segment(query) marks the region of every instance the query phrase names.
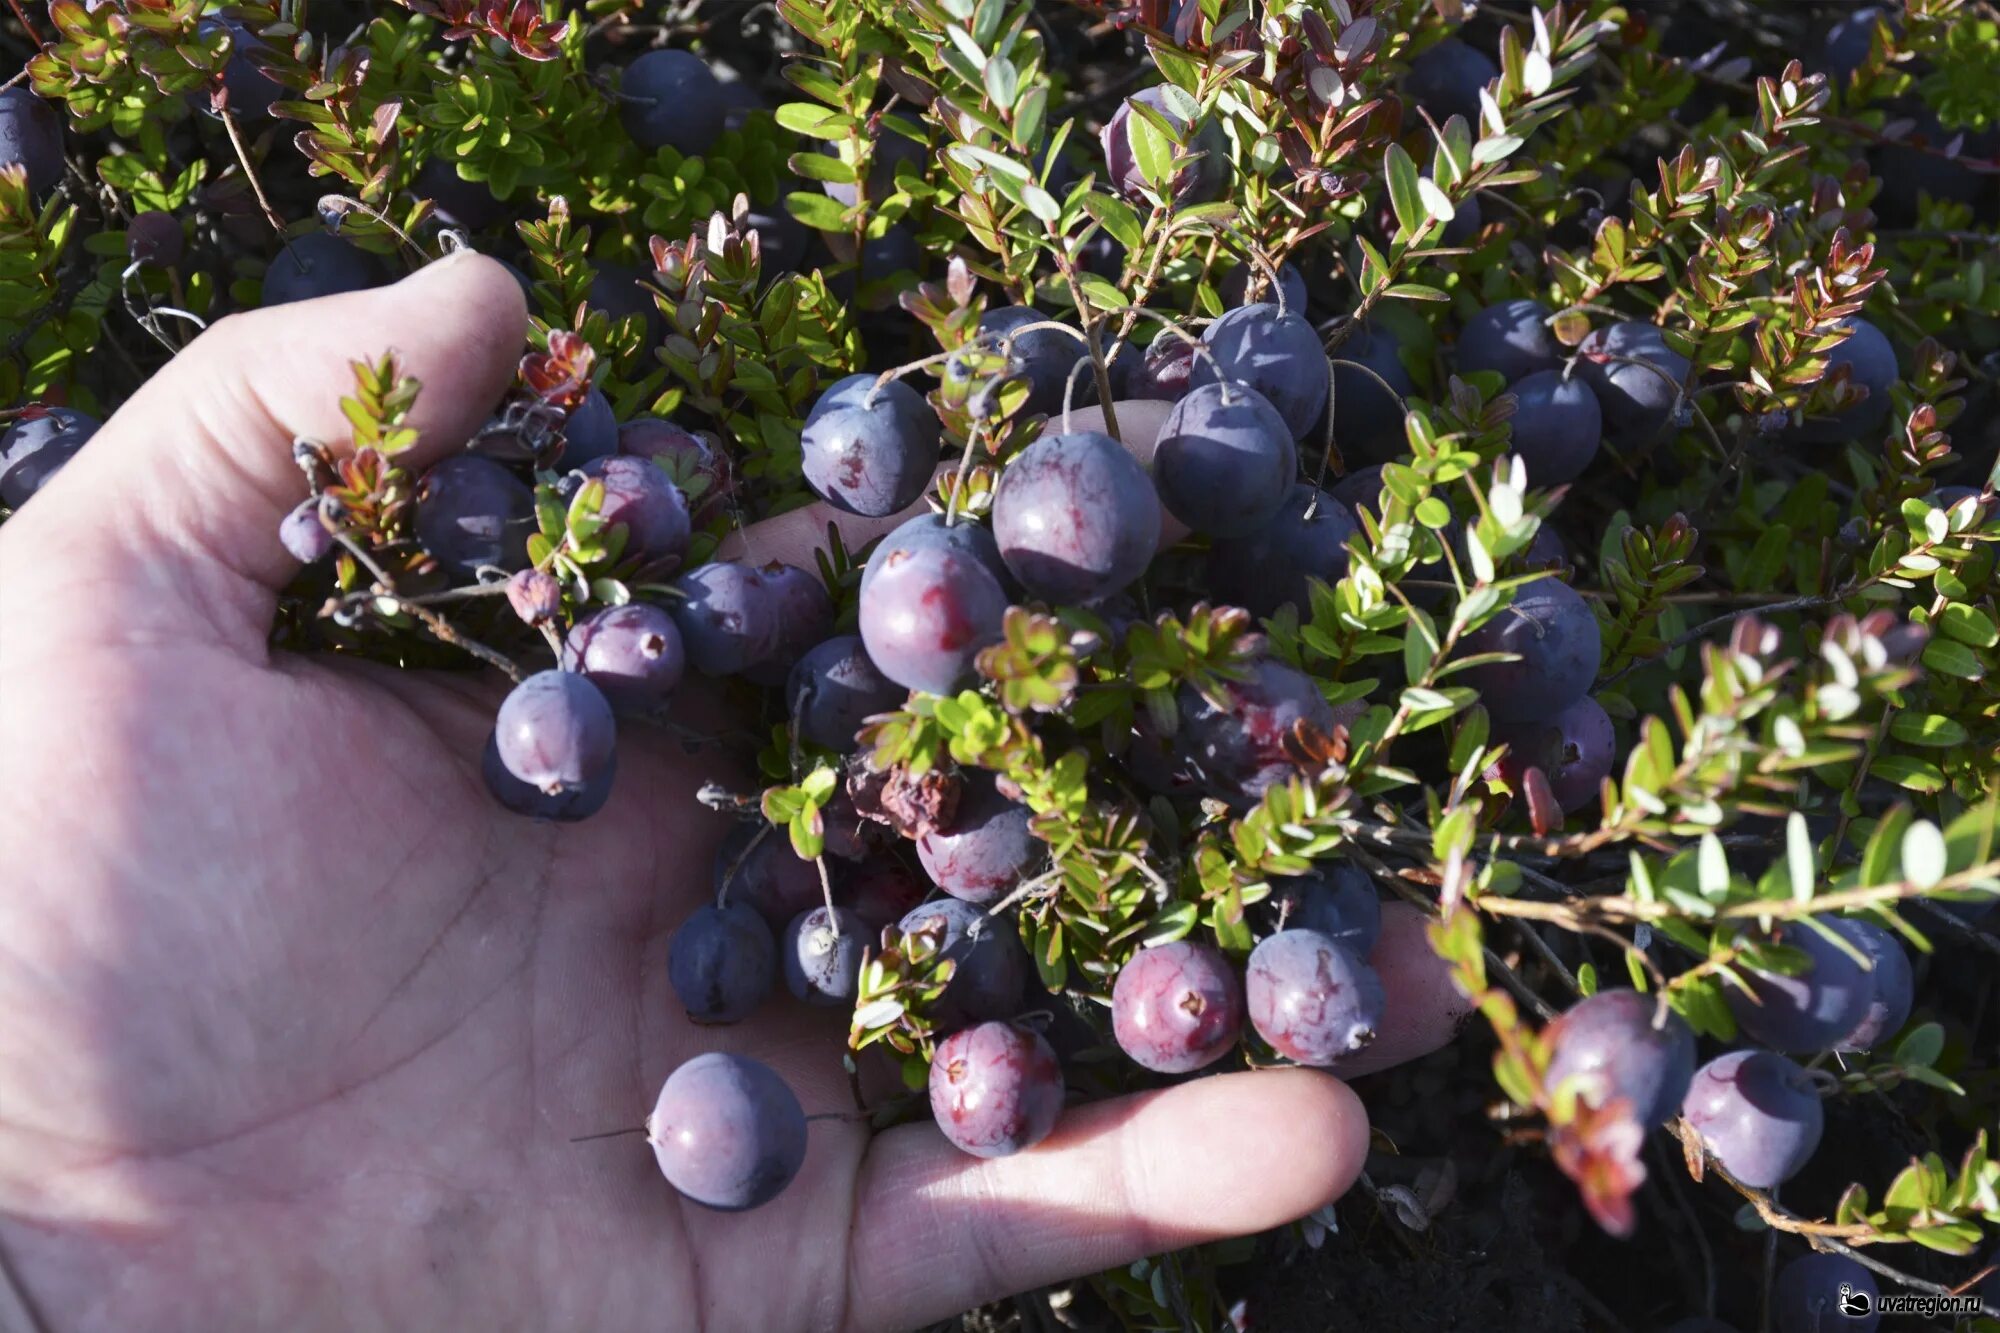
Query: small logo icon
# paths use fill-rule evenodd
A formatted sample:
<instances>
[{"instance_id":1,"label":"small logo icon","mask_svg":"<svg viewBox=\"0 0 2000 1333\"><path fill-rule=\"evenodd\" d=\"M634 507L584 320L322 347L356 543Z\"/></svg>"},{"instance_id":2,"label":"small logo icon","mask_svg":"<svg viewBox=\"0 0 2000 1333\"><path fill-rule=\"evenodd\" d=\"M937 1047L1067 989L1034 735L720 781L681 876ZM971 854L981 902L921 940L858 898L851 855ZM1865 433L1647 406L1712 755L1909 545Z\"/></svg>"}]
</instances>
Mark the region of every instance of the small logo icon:
<instances>
[{"instance_id":1,"label":"small logo icon","mask_svg":"<svg viewBox=\"0 0 2000 1333\"><path fill-rule=\"evenodd\" d=\"M1837 1290L1838 1308L1841 1314L1850 1318L1866 1318L1871 1312L1874 1304L1870 1295L1866 1290L1856 1290L1850 1283L1842 1283Z\"/></svg>"}]
</instances>

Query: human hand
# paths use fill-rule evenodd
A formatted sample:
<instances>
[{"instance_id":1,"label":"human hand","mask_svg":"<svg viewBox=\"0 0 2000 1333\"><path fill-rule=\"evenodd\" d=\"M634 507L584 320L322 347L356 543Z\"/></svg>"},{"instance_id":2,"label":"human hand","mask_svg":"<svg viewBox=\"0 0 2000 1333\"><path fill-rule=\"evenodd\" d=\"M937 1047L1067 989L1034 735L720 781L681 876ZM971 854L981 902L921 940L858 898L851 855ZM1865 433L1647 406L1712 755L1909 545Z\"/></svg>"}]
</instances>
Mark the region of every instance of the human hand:
<instances>
[{"instance_id":1,"label":"human hand","mask_svg":"<svg viewBox=\"0 0 2000 1333\"><path fill-rule=\"evenodd\" d=\"M394 346L421 381L419 462L444 456L486 416L521 355L526 316L514 281L491 260L454 256L393 287L224 319L150 382L0 535L0 942L0 1252L49 1331L312 1328L881 1329L912 1326L995 1297L1169 1248L1281 1224L1342 1194L1362 1167L1367 1127L1359 1100L1338 1080L1308 1069L1224 1075L1068 1111L1051 1139L1013 1159L966 1158L926 1124L871 1135L853 1120L816 1120L802 1174L773 1205L731 1216L684 1203L659 1176L642 1139L571 1140L640 1121L668 1071L707 1048L752 1053L780 1071L811 1113L851 1110L838 1017L783 1001L728 1029L689 1025L666 984L667 937L709 890L709 857L726 826L693 798L700 784L734 775L727 758L628 728L610 804L590 822L549 826L504 812L484 790L478 762L501 690L494 680L276 653L266 648L277 592L296 568L277 540L278 520L304 493L289 441L340 438L349 361ZM1391 905L1376 956L1394 1020L1370 1053L1371 1068L1436 1047L1463 1012L1413 913ZM746 535L752 548L798 540L777 526Z\"/></svg>"}]
</instances>

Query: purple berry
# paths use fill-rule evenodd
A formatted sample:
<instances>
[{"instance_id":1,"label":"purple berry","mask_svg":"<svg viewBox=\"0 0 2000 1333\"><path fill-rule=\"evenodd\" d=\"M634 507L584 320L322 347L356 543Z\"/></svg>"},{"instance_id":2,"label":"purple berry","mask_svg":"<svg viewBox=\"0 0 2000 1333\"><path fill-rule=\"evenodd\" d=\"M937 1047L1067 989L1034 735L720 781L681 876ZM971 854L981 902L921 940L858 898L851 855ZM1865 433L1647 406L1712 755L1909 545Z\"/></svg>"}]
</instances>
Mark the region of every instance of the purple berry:
<instances>
[{"instance_id":1,"label":"purple berry","mask_svg":"<svg viewBox=\"0 0 2000 1333\"><path fill-rule=\"evenodd\" d=\"M1464 655L1503 652L1519 656L1517 661L1478 665L1460 673L1459 679L1477 689L1488 712L1497 722L1512 723L1554 716L1584 697L1595 679L1600 661L1601 645L1598 621L1585 600L1564 582L1546 576L1515 588L1512 602L1462 641Z\"/></svg>"},{"instance_id":2,"label":"purple berry","mask_svg":"<svg viewBox=\"0 0 2000 1333\"><path fill-rule=\"evenodd\" d=\"M1112 996L1113 1035L1126 1055L1146 1069L1165 1074L1187 1073L1216 1062L1236 1044L1244 1018L1243 988L1234 968L1216 948L1187 939L1139 951L1118 973Z\"/></svg>"},{"instance_id":3,"label":"purple berry","mask_svg":"<svg viewBox=\"0 0 2000 1333\"><path fill-rule=\"evenodd\" d=\"M445 569L463 578L475 578L483 566L512 571L527 563L527 542L534 529L534 495L527 486L500 464L476 455L460 454L441 461L423 474L416 491L415 533L421 547Z\"/></svg>"},{"instance_id":4,"label":"purple berry","mask_svg":"<svg viewBox=\"0 0 2000 1333\"><path fill-rule=\"evenodd\" d=\"M729 1053L709 1052L683 1063L666 1080L647 1124L648 1137L665 1178L686 1198L719 1211L740 1211L759 1207L777 1197L794 1179L805 1159L808 1123L796 1096L777 1074L760 1062Z\"/></svg>"},{"instance_id":5,"label":"purple berry","mask_svg":"<svg viewBox=\"0 0 2000 1333\"><path fill-rule=\"evenodd\" d=\"M1047 858L1047 846L1030 831L1032 811L1000 794L992 778L984 773L968 773L949 825L929 829L916 839L917 855L933 882L951 896L983 907L1001 900Z\"/></svg>"},{"instance_id":6,"label":"purple berry","mask_svg":"<svg viewBox=\"0 0 2000 1333\"><path fill-rule=\"evenodd\" d=\"M615 749L616 727L611 707L602 692L579 673L546 669L517 684L501 704L496 724L497 745L502 762L511 774L551 795L590 784L609 766Z\"/></svg>"},{"instance_id":7,"label":"purple berry","mask_svg":"<svg viewBox=\"0 0 2000 1333\"><path fill-rule=\"evenodd\" d=\"M1540 488L1570 482L1582 474L1597 454L1604 435L1602 411L1595 395L1581 377L1566 378L1560 370L1539 371L1514 383L1510 390L1517 402L1512 421L1510 451L1525 462L1530 483Z\"/></svg>"},{"instance_id":8,"label":"purple berry","mask_svg":"<svg viewBox=\"0 0 2000 1333\"><path fill-rule=\"evenodd\" d=\"M185 238L180 221L169 212L149 210L134 215L126 230L127 253L131 259L161 268L172 268L180 262L185 250Z\"/></svg>"},{"instance_id":9,"label":"purple berry","mask_svg":"<svg viewBox=\"0 0 2000 1333\"><path fill-rule=\"evenodd\" d=\"M1871 1272L1860 1263L1844 1255L1812 1252L1789 1261L1778 1273L1771 1293L1771 1309L1777 1333L1873 1333L1880 1323L1878 1286Z\"/></svg>"},{"instance_id":10,"label":"purple berry","mask_svg":"<svg viewBox=\"0 0 2000 1333\"><path fill-rule=\"evenodd\" d=\"M618 453L619 427L609 400L600 388L592 387L581 402L570 411L563 427L564 445L560 458L565 467L575 468Z\"/></svg>"},{"instance_id":11,"label":"purple berry","mask_svg":"<svg viewBox=\"0 0 2000 1333\"><path fill-rule=\"evenodd\" d=\"M727 103L720 81L704 61L689 51L659 47L641 55L625 68L618 91L620 116L631 139L648 152L670 147L684 157L698 157L707 152L722 132Z\"/></svg>"},{"instance_id":12,"label":"purple berry","mask_svg":"<svg viewBox=\"0 0 2000 1333\"><path fill-rule=\"evenodd\" d=\"M991 917L971 903L949 898L926 903L906 913L897 926L905 934L922 931L938 935L941 956L954 962L956 970L933 1008L932 1017L941 1030L951 1030L976 1022L1007 1017L1018 1009L1030 964L1012 920Z\"/></svg>"},{"instance_id":13,"label":"purple berry","mask_svg":"<svg viewBox=\"0 0 2000 1333\"><path fill-rule=\"evenodd\" d=\"M1218 702L1185 685L1178 696L1181 717L1180 750L1217 794L1229 798L1260 799L1267 790L1297 774L1301 766L1287 744L1300 722L1323 734L1332 731L1333 713L1311 678L1284 663L1265 658L1250 666L1245 680L1221 682Z\"/></svg>"},{"instance_id":14,"label":"purple berry","mask_svg":"<svg viewBox=\"0 0 2000 1333\"><path fill-rule=\"evenodd\" d=\"M1404 85L1405 95L1430 113L1441 126L1449 116L1458 115L1477 127L1481 108L1480 94L1501 72L1490 57L1456 37L1448 37L1425 50L1412 61Z\"/></svg>"},{"instance_id":15,"label":"purple berry","mask_svg":"<svg viewBox=\"0 0 2000 1333\"><path fill-rule=\"evenodd\" d=\"M63 174L63 116L57 109L27 88L19 86L0 91L0 165L22 164L26 170L30 197L37 197L52 188Z\"/></svg>"},{"instance_id":16,"label":"purple berry","mask_svg":"<svg viewBox=\"0 0 2000 1333\"><path fill-rule=\"evenodd\" d=\"M1867 398L1854 406L1833 415L1806 422L1799 433L1802 439L1824 443L1840 443L1857 439L1883 426L1891 409L1890 388L1900 376L1894 347L1877 326L1857 316L1842 322L1849 336L1826 353L1828 377L1838 368L1847 368L1851 386L1867 389Z\"/></svg>"},{"instance_id":17,"label":"purple berry","mask_svg":"<svg viewBox=\"0 0 2000 1333\"><path fill-rule=\"evenodd\" d=\"M993 530L1006 565L1031 595L1062 604L1085 604L1101 600L1125 588L1145 572L1159 541L1162 514L1152 484L1143 469L1117 441L1099 432L1085 431L1062 435L1046 435L1023 450L1004 468L993 496Z\"/></svg>"},{"instance_id":18,"label":"purple berry","mask_svg":"<svg viewBox=\"0 0 2000 1333\"><path fill-rule=\"evenodd\" d=\"M270 265L264 278L262 304L269 307L381 286L385 278L374 257L338 237L318 230L290 238Z\"/></svg>"},{"instance_id":19,"label":"purple berry","mask_svg":"<svg viewBox=\"0 0 2000 1333\"><path fill-rule=\"evenodd\" d=\"M1007 338L1028 325L1052 322L1049 316L1027 306L1004 306L985 312L978 324L981 349L996 355L1006 348L1012 352L1008 373L1022 377L1030 388L1024 410L1030 414L1053 415L1061 411L1070 376L1087 353L1081 336L1063 329L1045 328L1012 337L1010 345ZM956 357L946 363L946 379L962 381L971 377L971 369ZM1078 391L1082 395L1083 385L1094 384L1094 376L1085 375Z\"/></svg>"},{"instance_id":20,"label":"purple berry","mask_svg":"<svg viewBox=\"0 0 2000 1333\"><path fill-rule=\"evenodd\" d=\"M1280 312L1274 304L1260 303L1231 309L1209 326L1201 336L1209 355L1196 357L1190 384L1197 389L1224 377L1255 389L1279 412L1296 438L1305 438L1328 406L1331 366L1316 330L1300 313Z\"/></svg>"},{"instance_id":21,"label":"purple berry","mask_svg":"<svg viewBox=\"0 0 2000 1333\"><path fill-rule=\"evenodd\" d=\"M1629 321L1596 329L1582 342L1575 373L1585 380L1598 400L1606 426L1615 436L1633 443L1647 443L1672 422L1677 408L1678 386L1685 386L1692 365L1669 347L1656 325Z\"/></svg>"},{"instance_id":22,"label":"purple berry","mask_svg":"<svg viewBox=\"0 0 2000 1333\"><path fill-rule=\"evenodd\" d=\"M643 711L664 703L681 681L686 667L681 635L669 612L659 606L636 602L600 610L573 626L564 642L563 667L581 673L601 689L616 708Z\"/></svg>"},{"instance_id":23,"label":"purple berry","mask_svg":"<svg viewBox=\"0 0 2000 1333\"><path fill-rule=\"evenodd\" d=\"M1546 1032L1552 1053L1546 1081L1551 1090L1565 1079L1575 1078L1584 1101L1601 1107L1617 1097L1626 1099L1637 1122L1648 1130L1664 1124L1679 1110L1695 1069L1695 1037L1685 1021L1669 1009L1657 1027L1655 998L1623 988L1600 992L1576 1003L1552 1022Z\"/></svg>"},{"instance_id":24,"label":"purple berry","mask_svg":"<svg viewBox=\"0 0 2000 1333\"><path fill-rule=\"evenodd\" d=\"M1530 766L1541 769L1563 814L1571 814L1588 806L1598 797L1603 779L1611 774L1617 758L1616 738L1610 719L1594 698L1585 695L1546 721L1517 722L1496 728L1494 740L1510 746L1509 769L1516 774Z\"/></svg>"},{"instance_id":25,"label":"purple berry","mask_svg":"<svg viewBox=\"0 0 2000 1333\"><path fill-rule=\"evenodd\" d=\"M776 687L784 684L794 664L810 649L827 638L834 629L835 609L829 591L816 573L774 560L763 565L758 571L767 590L779 630L771 653L746 673L754 683Z\"/></svg>"},{"instance_id":26,"label":"purple berry","mask_svg":"<svg viewBox=\"0 0 2000 1333\"><path fill-rule=\"evenodd\" d=\"M1369 874L1348 862L1328 861L1316 863L1308 874L1276 880L1260 914L1276 929L1300 928L1318 931L1364 960L1371 953L1381 933L1381 903Z\"/></svg>"},{"instance_id":27,"label":"purple berry","mask_svg":"<svg viewBox=\"0 0 2000 1333\"><path fill-rule=\"evenodd\" d=\"M1334 403L1332 409L1335 441L1348 464L1388 463L1408 454L1408 442L1403 401L1415 392L1415 383L1401 357L1401 343L1389 328L1365 324L1354 330L1332 355L1340 363L1333 366ZM1323 403L1312 430L1303 438L1309 448L1322 447L1327 409Z\"/></svg>"},{"instance_id":28,"label":"purple berry","mask_svg":"<svg viewBox=\"0 0 2000 1333\"><path fill-rule=\"evenodd\" d=\"M1823 1128L1823 1108L1807 1073L1783 1055L1761 1050L1734 1050L1710 1062L1695 1073L1682 1106L1682 1114L1708 1150L1732 1176L1755 1189L1771 1189L1801 1171L1818 1146Z\"/></svg>"},{"instance_id":29,"label":"purple berry","mask_svg":"<svg viewBox=\"0 0 2000 1333\"><path fill-rule=\"evenodd\" d=\"M858 747L855 735L868 717L898 709L906 699L906 691L876 670L858 635L844 635L829 639L807 652L791 669L786 689L788 716L796 720L800 738L840 754L853 753Z\"/></svg>"},{"instance_id":30,"label":"purple berry","mask_svg":"<svg viewBox=\"0 0 2000 1333\"><path fill-rule=\"evenodd\" d=\"M1247 1013L1257 1033L1278 1053L1305 1065L1323 1066L1367 1048L1381 1028L1386 997L1379 977L1365 962L1324 934L1306 929L1286 929L1263 940L1251 953L1247 967L1245 989Z\"/></svg>"},{"instance_id":31,"label":"purple berry","mask_svg":"<svg viewBox=\"0 0 2000 1333\"><path fill-rule=\"evenodd\" d=\"M1177 170L1171 182L1163 183L1174 207L1203 203L1220 195L1228 182L1230 171L1230 144L1220 124L1206 116L1192 127L1189 116L1172 108L1170 97L1185 101L1188 95L1178 90L1171 96L1164 87L1156 86L1141 90L1121 104L1101 133L1101 143L1111 183L1128 198L1143 202L1150 190L1131 144L1132 103L1141 103L1162 115L1184 146L1173 155L1190 159Z\"/></svg>"},{"instance_id":32,"label":"purple berry","mask_svg":"<svg viewBox=\"0 0 2000 1333\"><path fill-rule=\"evenodd\" d=\"M664 470L692 506L694 524L705 525L726 506L733 486L726 458L701 437L657 417L637 417L619 427L618 451L625 455L648 460Z\"/></svg>"},{"instance_id":33,"label":"purple berry","mask_svg":"<svg viewBox=\"0 0 2000 1333\"><path fill-rule=\"evenodd\" d=\"M1888 930L1869 921L1845 917L1838 922L1844 933L1865 951L1873 965L1870 999L1862 1021L1834 1046L1836 1051L1851 1052L1868 1051L1898 1033L1908 1020L1914 999L1914 978L1911 963L1901 944Z\"/></svg>"},{"instance_id":34,"label":"purple berry","mask_svg":"<svg viewBox=\"0 0 2000 1333\"><path fill-rule=\"evenodd\" d=\"M1142 366L1134 372L1123 396L1131 398L1175 402L1190 390L1196 352L1192 343L1171 334L1161 334L1146 349Z\"/></svg>"},{"instance_id":35,"label":"purple berry","mask_svg":"<svg viewBox=\"0 0 2000 1333\"><path fill-rule=\"evenodd\" d=\"M781 936L795 917L823 900L823 890L816 865L796 856L783 829L773 829L758 838L759 827L748 823L736 826L717 848L713 864L714 889L724 901L748 905L756 910L770 928L774 938Z\"/></svg>"},{"instance_id":36,"label":"purple berry","mask_svg":"<svg viewBox=\"0 0 2000 1333\"><path fill-rule=\"evenodd\" d=\"M1840 946L1805 921L1779 922L1764 940L1804 954L1804 968L1787 975L1739 963L1736 969L1750 987L1748 993L1735 985L1725 985L1725 996L1740 1028L1751 1039L1783 1052L1814 1053L1830 1050L1863 1026L1875 993L1875 977ZM1860 948L1862 941L1846 920L1822 916L1818 921Z\"/></svg>"},{"instance_id":37,"label":"purple berry","mask_svg":"<svg viewBox=\"0 0 2000 1333\"><path fill-rule=\"evenodd\" d=\"M730 1024L748 1017L774 989L777 972L776 948L771 929L750 905L735 901L724 906L704 905L691 914L674 933L669 950L669 981L691 1020L705 1024Z\"/></svg>"},{"instance_id":38,"label":"purple berry","mask_svg":"<svg viewBox=\"0 0 2000 1333\"><path fill-rule=\"evenodd\" d=\"M781 956L787 986L797 999L823 1007L851 1006L858 991L858 980L864 953L871 943L866 925L857 914L844 908L820 906L798 914L786 929Z\"/></svg>"},{"instance_id":39,"label":"purple berry","mask_svg":"<svg viewBox=\"0 0 2000 1333\"><path fill-rule=\"evenodd\" d=\"M1244 262L1228 272L1218 286L1217 290L1225 306L1234 307L1261 301L1277 303L1278 299L1261 267L1254 263ZM1308 303L1308 288L1304 276L1294 264L1288 262L1277 266L1283 295L1283 304L1288 311L1304 314Z\"/></svg>"},{"instance_id":40,"label":"purple berry","mask_svg":"<svg viewBox=\"0 0 2000 1333\"><path fill-rule=\"evenodd\" d=\"M948 526L942 514L926 513L905 521L877 543L864 567L860 586L864 596L877 572L897 554L932 546L948 547L971 557L983 565L1003 589L1011 584L1011 578L990 528L969 519L962 518Z\"/></svg>"},{"instance_id":41,"label":"purple berry","mask_svg":"<svg viewBox=\"0 0 2000 1333\"><path fill-rule=\"evenodd\" d=\"M315 563L330 554L335 544L333 533L322 519L319 502L309 498L293 508L280 522L278 535L281 543L294 558L305 564Z\"/></svg>"},{"instance_id":42,"label":"purple berry","mask_svg":"<svg viewBox=\"0 0 2000 1333\"><path fill-rule=\"evenodd\" d=\"M1466 322L1457 345L1457 367L1461 376L1482 371L1496 371L1510 385L1528 376L1560 367L1562 352L1549 327L1551 311L1539 302L1514 298L1488 306Z\"/></svg>"},{"instance_id":43,"label":"purple berry","mask_svg":"<svg viewBox=\"0 0 2000 1333\"><path fill-rule=\"evenodd\" d=\"M12 509L20 508L84 447L101 426L95 418L67 406L39 410L37 415L19 417L0 437L0 502Z\"/></svg>"},{"instance_id":44,"label":"purple berry","mask_svg":"<svg viewBox=\"0 0 2000 1333\"><path fill-rule=\"evenodd\" d=\"M775 650L781 630L774 598L758 571L737 561L710 563L681 576L673 585L683 596L672 604L672 616L681 633L688 660L704 676L737 675L768 658Z\"/></svg>"},{"instance_id":45,"label":"purple berry","mask_svg":"<svg viewBox=\"0 0 2000 1333\"><path fill-rule=\"evenodd\" d=\"M1049 1135L1062 1111L1065 1089L1056 1054L1039 1034L1012 1022L986 1022L951 1035L938 1044L930 1071L929 1094L935 1120L947 1139L966 1153L985 1158L1008 1156L1034 1146Z\"/></svg>"},{"instance_id":46,"label":"purple berry","mask_svg":"<svg viewBox=\"0 0 2000 1333\"><path fill-rule=\"evenodd\" d=\"M809 414L801 438L802 466L806 481L822 498L842 511L875 517L891 515L917 502L929 485L939 460L941 425L934 411L919 393L898 379L880 385L875 375L849 375L829 388Z\"/></svg>"},{"instance_id":47,"label":"purple berry","mask_svg":"<svg viewBox=\"0 0 2000 1333\"><path fill-rule=\"evenodd\" d=\"M552 794L515 776L501 760L497 732L489 735L482 757L482 776L489 791L506 810L525 817L556 822L577 822L591 817L601 810L608 800L615 782L616 754L593 779L579 787L571 788Z\"/></svg>"},{"instance_id":48,"label":"purple berry","mask_svg":"<svg viewBox=\"0 0 2000 1333\"><path fill-rule=\"evenodd\" d=\"M449 225L475 231L495 225L507 216L508 206L499 200L485 182L469 180L460 174L453 158L441 156L428 160L415 178L413 189L417 195L432 202L437 218Z\"/></svg>"},{"instance_id":49,"label":"purple berry","mask_svg":"<svg viewBox=\"0 0 2000 1333\"><path fill-rule=\"evenodd\" d=\"M1296 605L1303 619L1310 611L1310 581L1317 578L1331 586L1343 578L1350 564L1346 544L1359 530L1351 509L1305 482L1294 484L1278 509L1260 528L1242 537L1215 542L1208 570L1217 594L1259 616L1271 616L1286 604Z\"/></svg>"},{"instance_id":50,"label":"purple berry","mask_svg":"<svg viewBox=\"0 0 2000 1333\"><path fill-rule=\"evenodd\" d=\"M908 689L935 694L950 694L971 678L975 658L982 649L999 640L1008 599L999 582L978 556L955 544L929 543L876 555L864 576L860 599L859 628L868 656L885 676Z\"/></svg>"},{"instance_id":51,"label":"purple berry","mask_svg":"<svg viewBox=\"0 0 2000 1333\"><path fill-rule=\"evenodd\" d=\"M1256 390L1220 382L1192 390L1176 403L1161 430L1153 466L1154 483L1169 513L1195 531L1222 538L1248 538L1268 525L1295 488L1298 468L1297 448L1282 415Z\"/></svg>"},{"instance_id":52,"label":"purple berry","mask_svg":"<svg viewBox=\"0 0 2000 1333\"><path fill-rule=\"evenodd\" d=\"M878 935L881 929L897 922L924 902L932 888L925 880L898 860L886 855L873 855L847 870L839 880L839 894L843 905L862 921L872 935Z\"/></svg>"},{"instance_id":53,"label":"purple berry","mask_svg":"<svg viewBox=\"0 0 2000 1333\"><path fill-rule=\"evenodd\" d=\"M578 469L585 477L601 482L605 493L597 517L608 526L622 524L628 531L623 556L651 562L679 558L686 550L692 530L685 497L660 468L645 460L614 455L591 458Z\"/></svg>"}]
</instances>

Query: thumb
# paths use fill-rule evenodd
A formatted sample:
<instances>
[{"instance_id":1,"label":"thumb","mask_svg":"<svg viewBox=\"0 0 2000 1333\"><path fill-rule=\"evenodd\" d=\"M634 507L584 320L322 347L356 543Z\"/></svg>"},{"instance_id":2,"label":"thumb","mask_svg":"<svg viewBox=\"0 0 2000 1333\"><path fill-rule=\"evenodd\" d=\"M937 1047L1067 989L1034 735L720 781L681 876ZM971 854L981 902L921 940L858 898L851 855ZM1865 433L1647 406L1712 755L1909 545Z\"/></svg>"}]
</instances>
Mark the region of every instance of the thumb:
<instances>
[{"instance_id":1,"label":"thumb","mask_svg":"<svg viewBox=\"0 0 2000 1333\"><path fill-rule=\"evenodd\" d=\"M460 447L496 406L523 352L528 319L520 289L502 265L465 251L429 265L394 285L228 316L200 336L125 403L72 462L0 531L0 566L32 555L43 588L67 579L136 581L170 595L153 600L161 619L186 625L189 607L233 640L262 643L278 589L298 568L277 539L279 521L306 495L305 481L291 454L295 436L317 440L339 451L351 434L339 401L354 391L351 363L395 351L403 371L424 386L410 417L420 442L399 460L419 467Z\"/></svg>"}]
</instances>

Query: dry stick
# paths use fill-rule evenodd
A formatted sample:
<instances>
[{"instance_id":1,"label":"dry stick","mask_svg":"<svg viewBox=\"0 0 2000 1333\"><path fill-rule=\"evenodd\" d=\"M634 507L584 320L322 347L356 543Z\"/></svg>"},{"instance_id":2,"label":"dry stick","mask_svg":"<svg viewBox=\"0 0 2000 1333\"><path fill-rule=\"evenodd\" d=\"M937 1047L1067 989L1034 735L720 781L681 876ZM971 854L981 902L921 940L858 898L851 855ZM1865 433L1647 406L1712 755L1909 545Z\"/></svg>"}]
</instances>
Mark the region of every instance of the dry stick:
<instances>
[{"instance_id":1,"label":"dry stick","mask_svg":"<svg viewBox=\"0 0 2000 1333\"><path fill-rule=\"evenodd\" d=\"M821 884L830 932L836 940L841 934L837 916L834 910L832 887L824 853L814 858Z\"/></svg>"},{"instance_id":2,"label":"dry stick","mask_svg":"<svg viewBox=\"0 0 2000 1333\"><path fill-rule=\"evenodd\" d=\"M37 29L28 16L19 0L8 0L9 6L21 24L29 40L38 46L42 45L42 39Z\"/></svg>"},{"instance_id":3,"label":"dry stick","mask_svg":"<svg viewBox=\"0 0 2000 1333\"><path fill-rule=\"evenodd\" d=\"M749 857L771 831L772 826L765 822L744 848L726 869L721 884L717 887L716 904L718 908L726 907L728 892L737 875Z\"/></svg>"},{"instance_id":4,"label":"dry stick","mask_svg":"<svg viewBox=\"0 0 2000 1333\"><path fill-rule=\"evenodd\" d=\"M229 138L267 221L282 239L285 234L285 228L280 216L273 207L251 162L232 108L224 105L219 112Z\"/></svg>"},{"instance_id":5,"label":"dry stick","mask_svg":"<svg viewBox=\"0 0 2000 1333\"><path fill-rule=\"evenodd\" d=\"M1337 368L1348 367L1360 371L1372 379L1396 402L1400 412L1407 413L1407 402L1377 371L1363 364L1343 358L1329 358L1329 404L1326 448L1315 481L1315 489L1323 487L1326 472L1335 454L1334 417L1337 404ZM1307 517L1312 516L1309 508Z\"/></svg>"}]
</instances>

